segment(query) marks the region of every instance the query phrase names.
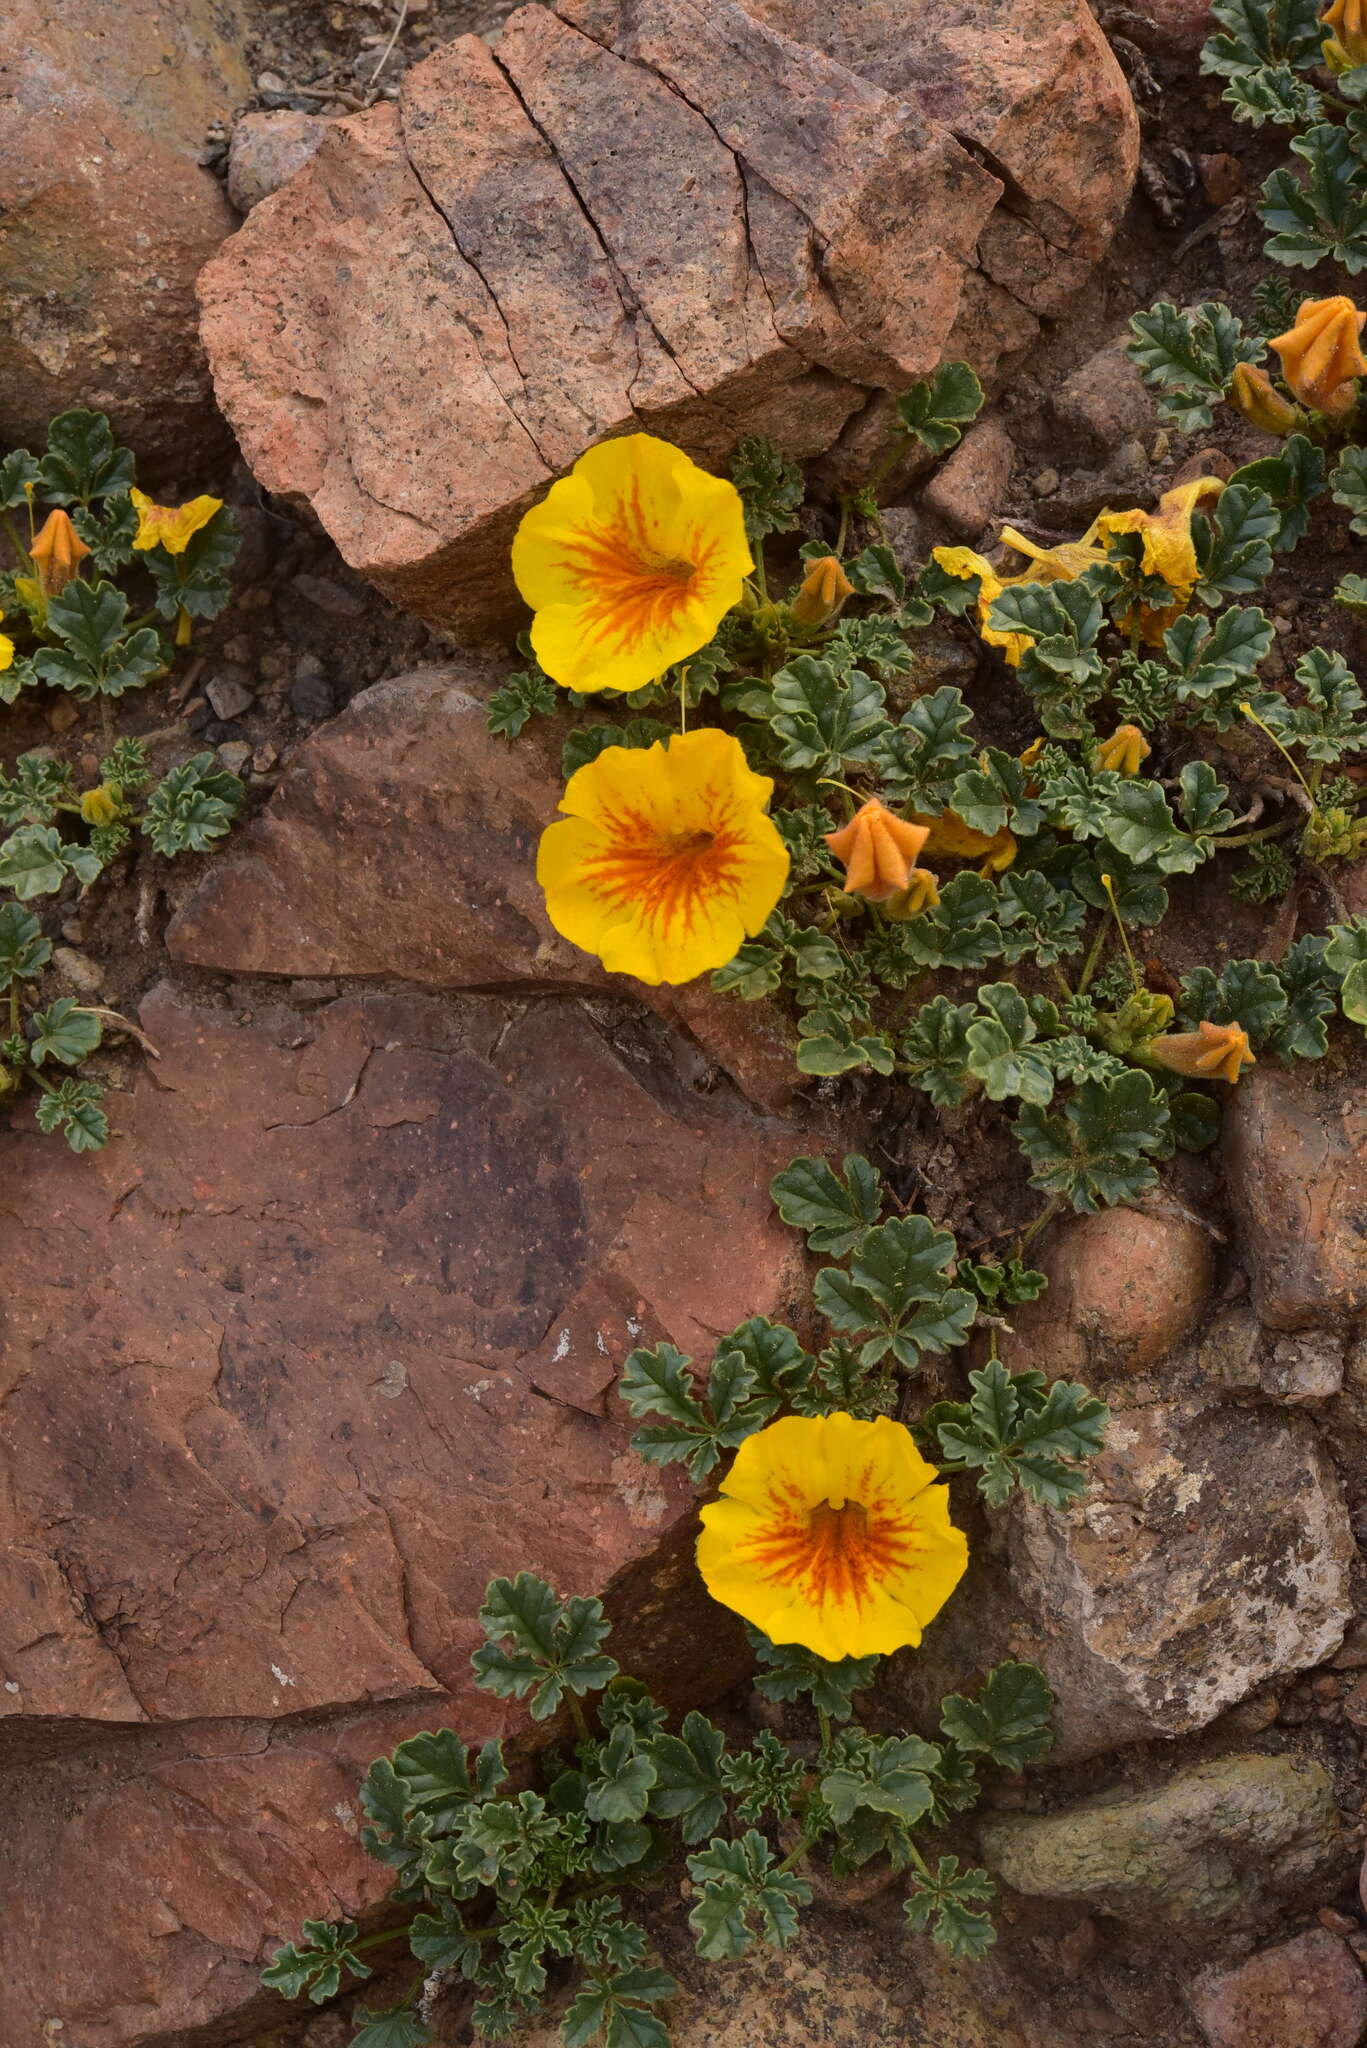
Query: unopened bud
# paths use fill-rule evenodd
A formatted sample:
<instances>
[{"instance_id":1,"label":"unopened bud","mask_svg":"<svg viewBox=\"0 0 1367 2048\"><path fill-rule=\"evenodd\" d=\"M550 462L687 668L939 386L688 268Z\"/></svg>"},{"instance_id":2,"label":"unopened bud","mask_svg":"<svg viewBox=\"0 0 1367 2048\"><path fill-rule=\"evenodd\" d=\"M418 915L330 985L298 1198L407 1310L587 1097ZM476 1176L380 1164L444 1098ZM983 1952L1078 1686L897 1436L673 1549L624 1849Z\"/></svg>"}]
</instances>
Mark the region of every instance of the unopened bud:
<instances>
[{"instance_id":1,"label":"unopened bud","mask_svg":"<svg viewBox=\"0 0 1367 2048\"><path fill-rule=\"evenodd\" d=\"M1251 424L1260 430L1281 437L1286 436L1295 425L1298 416L1295 408L1274 389L1265 371L1249 363L1240 362L1234 370L1230 402Z\"/></svg>"},{"instance_id":2,"label":"unopened bud","mask_svg":"<svg viewBox=\"0 0 1367 2048\"><path fill-rule=\"evenodd\" d=\"M822 626L835 616L854 590L837 557L832 555L814 559L809 563L801 586L792 603L793 618L800 624L810 627Z\"/></svg>"}]
</instances>

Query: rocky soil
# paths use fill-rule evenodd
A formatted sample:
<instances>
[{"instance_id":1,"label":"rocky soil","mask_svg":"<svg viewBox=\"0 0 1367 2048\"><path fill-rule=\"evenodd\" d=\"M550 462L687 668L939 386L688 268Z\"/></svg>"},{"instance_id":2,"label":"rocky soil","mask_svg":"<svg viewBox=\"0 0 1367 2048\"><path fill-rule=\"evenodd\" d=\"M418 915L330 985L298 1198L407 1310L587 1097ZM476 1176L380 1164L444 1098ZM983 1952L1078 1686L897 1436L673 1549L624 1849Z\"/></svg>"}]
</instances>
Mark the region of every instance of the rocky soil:
<instances>
[{"instance_id":1,"label":"rocky soil","mask_svg":"<svg viewBox=\"0 0 1367 2048\"><path fill-rule=\"evenodd\" d=\"M356 1845L358 1774L401 1735L448 1720L476 1736L504 1725L466 1667L486 1577L521 1565L609 1599L632 1657L670 1696L757 1717L738 1641L701 1613L689 1561L693 1495L632 1459L609 1393L622 1353L641 1338L700 1348L748 1313L788 1314L802 1276L763 1190L793 1151L856 1141L968 1245L989 1242L1028 1212L1016 1169L974 1112L941 1123L876 1089L794 1088L784 1021L692 988L637 1000L549 931L530 858L559 786L557 740L491 741L480 704L507 665L505 535L548 475L633 415L715 457L745 428L771 430L825 482L866 469L894 386L949 351L991 375L994 404L932 480L908 476L890 523L907 558L1010 516L1041 539L1243 452L1237 428L1185 443L1162 431L1116 337L1153 296L1246 298L1261 271L1248 197L1264 166L1193 69L1203 16L1191 0L1027 5L573 0L551 12L465 5L137 4L23 1L0 72L0 442L31 439L62 404L106 405L165 492L220 488L246 530L236 598L180 679L129 714L160 760L207 743L250 780L252 822L189 876L142 855L55 920L68 987L134 1010L157 1053L109 1052L115 1144L75 1160L17 1113L1 1135L0 1799L5 1835L0 2040L28 2048L342 2048L343 2014L292 2014L254 1989L265 1954L306 1915L382 1910L382 1873ZM1343 1049L1306 1080L1263 1069L1241 1087L1219 1157L1186 1161L1158 1196L1045 1238L1050 1293L1016 1322L1017 1353L1097 1385L1119 1414L1088 1501L1062 1520L1022 1508L979 1530L966 1589L877 1698L880 1726L906 1726L1002 1653L1041 1661L1058 1695L1059 1749L1025 1783L999 1781L965 1846L1003 1880L1002 1943L988 1964L963 1970L904 1940L896 1894L825 1903L796 1951L734 1966L719 1998L689 1964L672 1880L652 1907L664 1957L683 1979L679 2048L911 2048L1355 2048L1367 2026L1367 1928L1356 1885L1367 1821L1367 1398L1365 1061ZM1337 533L1270 592L1286 659L1319 637L1350 542ZM34 697L7 714L7 754L45 743L92 767L99 743L69 702ZM945 631L926 659L981 697L998 687L975 642ZM1169 972L1211 952L1199 915L1164 955ZM1258 951L1267 913L1250 909L1221 944Z\"/></svg>"}]
</instances>

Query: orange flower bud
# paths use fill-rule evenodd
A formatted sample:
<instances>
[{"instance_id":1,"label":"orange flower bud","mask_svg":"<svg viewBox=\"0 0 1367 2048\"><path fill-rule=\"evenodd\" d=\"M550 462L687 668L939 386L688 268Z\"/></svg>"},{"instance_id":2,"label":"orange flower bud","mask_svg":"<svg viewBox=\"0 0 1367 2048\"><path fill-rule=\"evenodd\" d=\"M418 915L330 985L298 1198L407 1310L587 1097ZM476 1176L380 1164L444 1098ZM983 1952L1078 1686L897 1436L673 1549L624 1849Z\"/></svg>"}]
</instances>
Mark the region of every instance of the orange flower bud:
<instances>
[{"instance_id":1,"label":"orange flower bud","mask_svg":"<svg viewBox=\"0 0 1367 2048\"><path fill-rule=\"evenodd\" d=\"M1252 425L1263 431L1282 437L1289 433L1296 424L1297 410L1274 389L1265 371L1248 363L1241 362L1235 367L1230 402Z\"/></svg>"},{"instance_id":2,"label":"orange flower bud","mask_svg":"<svg viewBox=\"0 0 1367 2048\"><path fill-rule=\"evenodd\" d=\"M1324 56L1331 69L1341 72L1367 63L1367 8L1362 0L1334 0L1320 19L1330 33L1324 44Z\"/></svg>"},{"instance_id":3,"label":"orange flower bud","mask_svg":"<svg viewBox=\"0 0 1367 2048\"><path fill-rule=\"evenodd\" d=\"M914 866L928 836L928 828L900 819L875 796L864 803L851 822L840 830L824 835L827 844L846 868L844 893L857 894L879 903L910 887Z\"/></svg>"},{"instance_id":4,"label":"orange flower bud","mask_svg":"<svg viewBox=\"0 0 1367 2048\"><path fill-rule=\"evenodd\" d=\"M909 871L907 887L885 901L884 914L895 921L905 921L937 906L940 900L937 876L927 868L915 867Z\"/></svg>"},{"instance_id":5,"label":"orange flower bud","mask_svg":"<svg viewBox=\"0 0 1367 2048\"><path fill-rule=\"evenodd\" d=\"M846 600L854 593L853 586L846 577L838 558L832 555L818 558L809 562L802 584L792 603L793 618L800 624L810 627L823 625L835 615Z\"/></svg>"},{"instance_id":6,"label":"orange flower bud","mask_svg":"<svg viewBox=\"0 0 1367 2048\"><path fill-rule=\"evenodd\" d=\"M1093 756L1093 767L1099 770L1113 770L1127 777L1136 775L1142 762L1149 756L1151 749L1139 728L1127 723L1118 726L1111 735L1095 748Z\"/></svg>"},{"instance_id":7,"label":"orange flower bud","mask_svg":"<svg viewBox=\"0 0 1367 2048\"><path fill-rule=\"evenodd\" d=\"M67 513L57 508L52 511L30 547L29 552L37 570L39 583L44 596L50 598L57 595L76 577L80 562L92 552L81 538Z\"/></svg>"},{"instance_id":8,"label":"orange flower bud","mask_svg":"<svg viewBox=\"0 0 1367 2048\"><path fill-rule=\"evenodd\" d=\"M1367 317L1345 296L1305 301L1300 305L1293 328L1268 344L1281 358L1285 381L1296 397L1313 410L1336 418L1349 412L1357 399L1355 379L1367 373L1367 360L1362 353L1358 337Z\"/></svg>"},{"instance_id":9,"label":"orange flower bud","mask_svg":"<svg viewBox=\"0 0 1367 2048\"><path fill-rule=\"evenodd\" d=\"M1235 1024L1220 1025L1204 1019L1195 1032L1170 1034L1152 1039L1143 1048L1143 1056L1173 1072L1201 1079L1218 1079L1233 1084L1239 1079L1242 1068L1256 1063L1245 1029Z\"/></svg>"}]
</instances>

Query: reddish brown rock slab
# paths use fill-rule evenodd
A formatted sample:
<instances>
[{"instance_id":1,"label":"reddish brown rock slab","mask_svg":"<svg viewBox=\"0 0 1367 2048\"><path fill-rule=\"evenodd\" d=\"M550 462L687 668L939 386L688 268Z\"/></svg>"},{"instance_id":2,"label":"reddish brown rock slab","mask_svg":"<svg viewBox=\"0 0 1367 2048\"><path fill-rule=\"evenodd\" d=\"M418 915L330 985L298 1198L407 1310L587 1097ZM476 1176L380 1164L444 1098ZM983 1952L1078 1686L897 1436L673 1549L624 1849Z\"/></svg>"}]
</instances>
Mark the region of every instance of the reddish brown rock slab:
<instances>
[{"instance_id":1,"label":"reddish brown rock slab","mask_svg":"<svg viewBox=\"0 0 1367 2048\"><path fill-rule=\"evenodd\" d=\"M231 10L195 1L182 10L141 3L113 11L96 0L79 0L59 8L12 0L0 55L0 444L43 447L51 416L74 405L102 409L152 472L193 479L192 463L221 455L223 437L198 336L194 284L197 271L235 226L235 217L214 177L194 161L207 121L245 91L246 77L223 32L231 27Z\"/></svg>"},{"instance_id":2,"label":"reddish brown rock slab","mask_svg":"<svg viewBox=\"0 0 1367 2048\"><path fill-rule=\"evenodd\" d=\"M1261 1319L1280 1329L1319 1327L1342 1329L1367 1307L1367 1106L1363 1097L1361 1056L1356 1054L1288 1072L1268 1062L1243 1079L1225 1116L1225 1157L1230 1194L1240 1226L1239 1245Z\"/></svg>"},{"instance_id":3,"label":"reddish brown rock slab","mask_svg":"<svg viewBox=\"0 0 1367 2048\"><path fill-rule=\"evenodd\" d=\"M989 418L972 427L920 496L921 508L944 522L957 537L976 541L997 515L1009 484L1015 453L1010 435L999 421Z\"/></svg>"},{"instance_id":4,"label":"reddish brown rock slab","mask_svg":"<svg viewBox=\"0 0 1367 2048\"><path fill-rule=\"evenodd\" d=\"M920 94L848 62L823 33L796 34L736 0L642 0L627 13L602 0L570 0L556 12L528 5L512 16L495 50L463 37L408 72L397 103L333 125L309 164L255 212L201 278L203 329L221 402L257 475L268 489L312 506L351 564L436 625L484 630L516 617L506 555L519 516L538 491L597 439L645 426L716 467L743 433L766 433L799 458L824 452L874 392L902 389L953 345L984 367L1035 332L1052 277L1074 290L1115 226L1133 174L1134 116L1109 53L1079 0L1033 0L996 73L981 54L986 25L970 13L949 26L925 9ZM996 148L1039 169L1039 204L1002 213L1003 190L1037 175L996 166ZM1053 163L1073 135L1072 181ZM840 0L835 25L860 15L858 0ZM1068 212L1077 185L1087 202L1075 220Z\"/></svg>"},{"instance_id":5,"label":"reddish brown rock slab","mask_svg":"<svg viewBox=\"0 0 1367 2048\"><path fill-rule=\"evenodd\" d=\"M1043 1363L1052 1376L1122 1378L1138 1373L1176 1349L1195 1330L1210 1302L1216 1277L1211 1236L1188 1218L1156 1209L1120 1207L1072 1220L1055 1233L1041 1261L1050 1284L1039 1300L1012 1313L1015 1334L1007 1354L1012 1364Z\"/></svg>"},{"instance_id":6,"label":"reddish brown rock slab","mask_svg":"<svg viewBox=\"0 0 1367 2048\"><path fill-rule=\"evenodd\" d=\"M38 1753L100 1726L291 1715L450 1694L463 1723L487 1730L504 1711L472 1690L467 1661L490 1575L528 1567L568 1590L596 1590L657 1551L688 1504L687 1490L627 1454L628 1421L610 1391L625 1352L662 1336L695 1353L751 1313L781 1311L795 1276L795 1240L772 1219L766 1184L793 1149L790 1134L624 1061L579 1005L350 997L312 1014L197 1007L162 989L144 1003L141 1022L162 1056L111 1102L118 1138L95 1159L76 1159L20 1127L3 1136L3 1396L10 1490L2 1508L10 1578L0 1620L0 1726L20 1753Z\"/></svg>"},{"instance_id":7,"label":"reddish brown rock slab","mask_svg":"<svg viewBox=\"0 0 1367 2048\"><path fill-rule=\"evenodd\" d=\"M1263 1951L1233 1968L1212 1970L1197 1979L1190 1992L1191 2005L1209 2048L1357 2048L1367 2027L1367 1989L1360 1966L1346 1942L1322 1928Z\"/></svg>"},{"instance_id":8,"label":"reddish brown rock slab","mask_svg":"<svg viewBox=\"0 0 1367 2048\"><path fill-rule=\"evenodd\" d=\"M167 939L172 958L225 971L305 977L386 977L444 989L568 989L636 995L689 1030L759 1106L776 1111L790 1102L798 1082L790 1031L770 1008L712 994L705 979L685 987L652 989L603 971L596 960L559 937L548 923L535 873L535 849L562 792L558 739L529 731L512 744L487 730L484 701L496 677L491 668L466 660L373 685L296 751L278 791L236 850L215 865L172 922Z\"/></svg>"}]
</instances>

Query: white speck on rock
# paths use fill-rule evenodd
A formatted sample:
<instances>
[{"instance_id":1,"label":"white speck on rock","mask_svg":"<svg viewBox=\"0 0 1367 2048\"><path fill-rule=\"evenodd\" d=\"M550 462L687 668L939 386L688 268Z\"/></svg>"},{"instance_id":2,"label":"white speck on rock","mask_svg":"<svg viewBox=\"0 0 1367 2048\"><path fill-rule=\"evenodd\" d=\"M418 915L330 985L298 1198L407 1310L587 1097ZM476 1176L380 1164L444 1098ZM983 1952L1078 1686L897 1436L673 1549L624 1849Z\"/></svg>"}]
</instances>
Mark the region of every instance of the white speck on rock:
<instances>
[{"instance_id":1,"label":"white speck on rock","mask_svg":"<svg viewBox=\"0 0 1367 2048\"><path fill-rule=\"evenodd\" d=\"M286 1687L293 1687L296 1682L279 1667L273 1663L270 1668L273 1675L279 1684Z\"/></svg>"},{"instance_id":2,"label":"white speck on rock","mask_svg":"<svg viewBox=\"0 0 1367 2048\"><path fill-rule=\"evenodd\" d=\"M571 1339L569 1329L565 1328L559 1332L555 1349L552 1356L552 1362L558 1362L564 1359L569 1352Z\"/></svg>"}]
</instances>

